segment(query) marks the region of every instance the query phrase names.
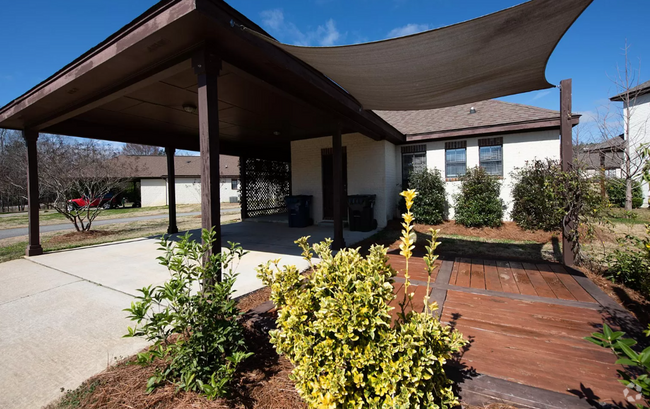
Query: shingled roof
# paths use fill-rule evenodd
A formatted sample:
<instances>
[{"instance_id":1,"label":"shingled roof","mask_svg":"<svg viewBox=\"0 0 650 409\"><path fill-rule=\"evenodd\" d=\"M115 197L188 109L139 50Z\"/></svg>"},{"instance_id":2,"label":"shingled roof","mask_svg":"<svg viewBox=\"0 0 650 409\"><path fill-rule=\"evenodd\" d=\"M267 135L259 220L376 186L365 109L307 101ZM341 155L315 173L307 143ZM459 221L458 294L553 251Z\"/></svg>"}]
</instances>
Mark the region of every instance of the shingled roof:
<instances>
[{"instance_id":1,"label":"shingled roof","mask_svg":"<svg viewBox=\"0 0 650 409\"><path fill-rule=\"evenodd\" d=\"M128 155L117 156L116 160L123 164L125 169L132 169L130 177L139 178L160 178L167 177L167 167L166 156L150 156ZM176 177L200 177L201 171L201 163L200 156L175 156L175 173ZM220 177L239 177L239 162L238 157L225 155L220 155Z\"/></svg>"},{"instance_id":2,"label":"shingled roof","mask_svg":"<svg viewBox=\"0 0 650 409\"><path fill-rule=\"evenodd\" d=\"M494 131L494 128L512 125L514 129L518 125L527 125L521 128L535 128L536 123L548 127L550 121L556 121L559 128L559 111L496 100L487 100L468 104L431 110L411 111L374 111L382 118L401 132L408 136L430 135L430 139L455 136L463 136L470 132L478 134L484 131L488 133ZM471 107L475 112L471 114ZM576 119L580 115L574 115Z\"/></svg>"},{"instance_id":3,"label":"shingled roof","mask_svg":"<svg viewBox=\"0 0 650 409\"><path fill-rule=\"evenodd\" d=\"M645 94L650 93L650 81L647 81L632 88L628 92L624 92L617 95L609 99L612 101L623 101L625 93L631 94L629 99Z\"/></svg>"}]
</instances>

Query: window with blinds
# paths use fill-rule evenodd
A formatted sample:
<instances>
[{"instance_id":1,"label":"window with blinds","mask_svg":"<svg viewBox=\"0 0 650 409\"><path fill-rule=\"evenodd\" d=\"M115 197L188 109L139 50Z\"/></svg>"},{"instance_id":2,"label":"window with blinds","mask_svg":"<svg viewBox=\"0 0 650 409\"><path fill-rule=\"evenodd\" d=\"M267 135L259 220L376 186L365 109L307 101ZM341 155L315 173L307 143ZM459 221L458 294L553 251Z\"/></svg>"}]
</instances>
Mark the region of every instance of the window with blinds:
<instances>
[{"instance_id":1,"label":"window with blinds","mask_svg":"<svg viewBox=\"0 0 650 409\"><path fill-rule=\"evenodd\" d=\"M502 151L503 143L501 136L496 138L479 139L479 165L489 174L495 176L503 176L503 155Z\"/></svg>"},{"instance_id":2,"label":"window with blinds","mask_svg":"<svg viewBox=\"0 0 650 409\"><path fill-rule=\"evenodd\" d=\"M411 174L411 173L423 170L427 168L426 153L426 145L413 145L402 147L402 189L408 189L408 180Z\"/></svg>"},{"instance_id":3,"label":"window with blinds","mask_svg":"<svg viewBox=\"0 0 650 409\"><path fill-rule=\"evenodd\" d=\"M457 179L465 175L467 167L466 160L466 141L445 142L445 179Z\"/></svg>"}]
</instances>

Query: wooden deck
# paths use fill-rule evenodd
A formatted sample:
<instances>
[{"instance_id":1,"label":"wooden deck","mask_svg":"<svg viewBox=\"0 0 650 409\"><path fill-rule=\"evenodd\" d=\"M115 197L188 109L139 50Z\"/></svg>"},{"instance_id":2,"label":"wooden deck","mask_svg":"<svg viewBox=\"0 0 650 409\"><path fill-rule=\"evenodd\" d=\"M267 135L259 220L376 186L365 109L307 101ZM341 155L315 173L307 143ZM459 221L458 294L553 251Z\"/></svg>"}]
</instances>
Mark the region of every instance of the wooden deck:
<instances>
[{"instance_id":1,"label":"wooden deck","mask_svg":"<svg viewBox=\"0 0 650 409\"><path fill-rule=\"evenodd\" d=\"M437 301L440 307L442 321L454 326L471 342L456 364L466 369L474 370L478 373L520 384L568 395L580 396L585 394L604 402L619 402L624 400L624 388L618 381L616 359L611 352L587 342L583 338L601 329L603 321L612 318L593 296L594 287L583 288L585 278L573 275L560 265L551 263L522 263L518 262L474 259L457 259L453 261L439 261L437 269L431 279L432 285L431 299ZM422 310L427 276L422 258L413 258L408 262L412 285L410 291L415 291L414 308ZM389 263L399 272L394 285L397 296L394 307L403 295L403 257L391 254Z\"/></svg>"}]
</instances>

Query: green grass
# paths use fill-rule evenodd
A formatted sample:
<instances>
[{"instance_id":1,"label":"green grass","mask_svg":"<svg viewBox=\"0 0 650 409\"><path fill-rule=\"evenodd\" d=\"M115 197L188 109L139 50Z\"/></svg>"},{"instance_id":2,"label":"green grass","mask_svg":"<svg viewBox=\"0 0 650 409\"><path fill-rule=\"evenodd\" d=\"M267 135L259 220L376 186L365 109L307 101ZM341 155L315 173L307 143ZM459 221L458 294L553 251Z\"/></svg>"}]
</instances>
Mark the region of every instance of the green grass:
<instances>
[{"instance_id":1,"label":"green grass","mask_svg":"<svg viewBox=\"0 0 650 409\"><path fill-rule=\"evenodd\" d=\"M609 210L609 214L605 219L613 223L630 224L641 224L641 225L650 223L650 209L634 209L628 213L624 209L618 208L613 208Z\"/></svg>"},{"instance_id":2,"label":"green grass","mask_svg":"<svg viewBox=\"0 0 650 409\"><path fill-rule=\"evenodd\" d=\"M47 406L46 409L71 409L80 408L82 403L93 394L95 390L100 384L100 380L96 380L89 383L85 382L76 389L74 390L67 390L63 396L56 402Z\"/></svg>"}]
</instances>

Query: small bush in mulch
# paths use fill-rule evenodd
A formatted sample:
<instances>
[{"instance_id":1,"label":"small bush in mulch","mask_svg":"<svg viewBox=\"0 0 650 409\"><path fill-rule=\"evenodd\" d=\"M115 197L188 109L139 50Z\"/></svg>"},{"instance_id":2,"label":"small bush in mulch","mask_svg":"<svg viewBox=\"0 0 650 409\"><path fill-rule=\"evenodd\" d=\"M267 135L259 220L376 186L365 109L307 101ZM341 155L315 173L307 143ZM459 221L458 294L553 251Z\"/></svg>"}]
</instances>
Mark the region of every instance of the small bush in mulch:
<instances>
[{"instance_id":1,"label":"small bush in mulch","mask_svg":"<svg viewBox=\"0 0 650 409\"><path fill-rule=\"evenodd\" d=\"M422 223L432 225L440 224L447 219L448 205L445 187L445 183L440 172L437 168L433 170L427 168L411 173L409 180L409 188L418 191L418 197L413 207L413 214L418 223Z\"/></svg>"},{"instance_id":2,"label":"small bush in mulch","mask_svg":"<svg viewBox=\"0 0 650 409\"><path fill-rule=\"evenodd\" d=\"M469 227L497 227L501 225L503 217L504 207L503 201L500 197L501 182L495 177L488 174L483 168L476 167L467 170L467 173L461 179L461 184L460 193L455 196L454 217L457 223Z\"/></svg>"},{"instance_id":3,"label":"small bush in mulch","mask_svg":"<svg viewBox=\"0 0 650 409\"><path fill-rule=\"evenodd\" d=\"M606 190L610 203L615 206L621 208L625 208L626 196L626 180L623 178L610 178L605 180ZM633 180L632 183L632 207L636 209L641 207L643 203L643 194L640 181Z\"/></svg>"}]
</instances>

